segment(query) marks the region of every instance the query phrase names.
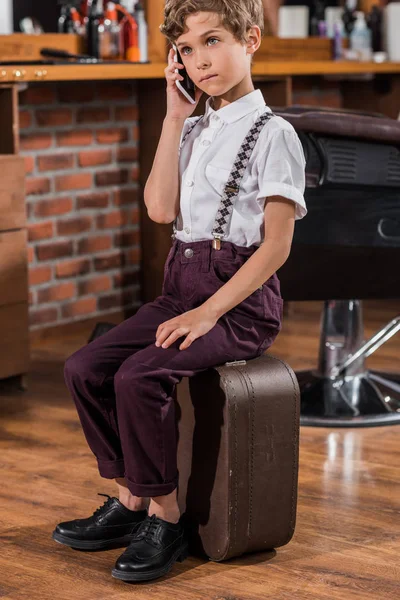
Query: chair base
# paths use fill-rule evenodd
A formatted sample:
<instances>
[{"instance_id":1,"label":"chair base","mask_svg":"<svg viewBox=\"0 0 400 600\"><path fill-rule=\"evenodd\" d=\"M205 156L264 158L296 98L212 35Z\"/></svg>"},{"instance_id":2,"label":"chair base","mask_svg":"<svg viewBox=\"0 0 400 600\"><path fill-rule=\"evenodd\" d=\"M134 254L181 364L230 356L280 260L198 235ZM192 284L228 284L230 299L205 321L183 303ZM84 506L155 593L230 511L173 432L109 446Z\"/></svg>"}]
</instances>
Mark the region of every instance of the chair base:
<instances>
[{"instance_id":1,"label":"chair base","mask_svg":"<svg viewBox=\"0 0 400 600\"><path fill-rule=\"evenodd\" d=\"M400 424L400 374L397 374L367 370L363 373L353 376L333 378L323 377L314 371L307 370L296 372L301 392L301 403L300 424L304 426L349 427L365 427Z\"/></svg>"}]
</instances>

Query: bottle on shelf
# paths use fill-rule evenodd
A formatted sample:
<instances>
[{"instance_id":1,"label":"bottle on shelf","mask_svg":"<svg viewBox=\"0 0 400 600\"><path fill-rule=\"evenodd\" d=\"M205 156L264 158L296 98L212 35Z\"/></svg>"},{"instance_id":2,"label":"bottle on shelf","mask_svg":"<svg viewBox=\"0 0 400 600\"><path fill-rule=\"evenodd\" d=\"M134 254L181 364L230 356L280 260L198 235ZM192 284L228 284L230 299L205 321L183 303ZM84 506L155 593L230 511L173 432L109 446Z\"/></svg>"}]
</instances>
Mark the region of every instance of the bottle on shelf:
<instances>
[{"instance_id":1,"label":"bottle on shelf","mask_svg":"<svg viewBox=\"0 0 400 600\"><path fill-rule=\"evenodd\" d=\"M71 10L71 24L70 28L69 33L72 33L80 35L84 35L85 30L83 24L81 20L81 16L76 8L72 7Z\"/></svg>"},{"instance_id":2,"label":"bottle on shelf","mask_svg":"<svg viewBox=\"0 0 400 600\"><path fill-rule=\"evenodd\" d=\"M357 2L359 0L345 0L345 4L343 9L342 20L344 25L344 29L347 36L349 38L353 30L354 24L356 20L356 15L355 17Z\"/></svg>"},{"instance_id":3,"label":"bottle on shelf","mask_svg":"<svg viewBox=\"0 0 400 600\"><path fill-rule=\"evenodd\" d=\"M136 5L134 14L138 27L138 35L140 62L148 62L148 26L146 21L144 8L140 1Z\"/></svg>"},{"instance_id":4,"label":"bottle on shelf","mask_svg":"<svg viewBox=\"0 0 400 600\"><path fill-rule=\"evenodd\" d=\"M79 12L81 16L82 25L85 32L86 30L88 18L88 14L89 6L88 8L89 0L81 0L79 11Z\"/></svg>"},{"instance_id":5,"label":"bottle on shelf","mask_svg":"<svg viewBox=\"0 0 400 600\"><path fill-rule=\"evenodd\" d=\"M108 2L106 8L104 22L99 26L100 46L100 57L104 59L117 60L120 56L120 26L118 20L118 15L116 6L114 2Z\"/></svg>"},{"instance_id":6,"label":"bottle on shelf","mask_svg":"<svg viewBox=\"0 0 400 600\"><path fill-rule=\"evenodd\" d=\"M383 12L381 8L377 5L373 5L370 12L366 18L368 26L371 30L372 42L372 48L373 52L381 52L383 49Z\"/></svg>"},{"instance_id":7,"label":"bottle on shelf","mask_svg":"<svg viewBox=\"0 0 400 600\"><path fill-rule=\"evenodd\" d=\"M139 38L138 25L134 13L134 8L137 0L124 0L124 7L129 14L129 17L125 16L121 21L120 52L121 55L126 61L139 62L140 60Z\"/></svg>"},{"instance_id":8,"label":"bottle on shelf","mask_svg":"<svg viewBox=\"0 0 400 600\"><path fill-rule=\"evenodd\" d=\"M325 17L324 15L325 5L324 0L316 0L311 4L310 9L309 32L309 36L325 37L323 26L322 27L322 36L321 33L321 26L319 25L322 20L323 22Z\"/></svg>"},{"instance_id":9,"label":"bottle on shelf","mask_svg":"<svg viewBox=\"0 0 400 600\"><path fill-rule=\"evenodd\" d=\"M321 19L318 23L318 33L319 37L327 37L327 28L326 21L322 20Z\"/></svg>"},{"instance_id":10,"label":"bottle on shelf","mask_svg":"<svg viewBox=\"0 0 400 600\"><path fill-rule=\"evenodd\" d=\"M71 3L66 2L62 4L60 14L58 21L57 29L58 33L69 33L71 28L72 23L71 10Z\"/></svg>"},{"instance_id":11,"label":"bottle on shelf","mask_svg":"<svg viewBox=\"0 0 400 600\"><path fill-rule=\"evenodd\" d=\"M93 0L90 4L88 2L88 14L86 26L86 36L87 54L95 58L100 58L100 40L99 29L102 19L102 10L98 0Z\"/></svg>"},{"instance_id":12,"label":"bottle on shelf","mask_svg":"<svg viewBox=\"0 0 400 600\"><path fill-rule=\"evenodd\" d=\"M333 50L334 60L341 60L343 57L343 45L344 29L343 24L341 20L336 20L333 26L334 33L333 42Z\"/></svg>"},{"instance_id":13,"label":"bottle on shelf","mask_svg":"<svg viewBox=\"0 0 400 600\"><path fill-rule=\"evenodd\" d=\"M366 22L364 13L361 11L356 11L355 14L356 18L353 29L350 36L350 49L356 53L357 53L359 61L368 61L372 60L372 36L371 31L368 27Z\"/></svg>"}]
</instances>

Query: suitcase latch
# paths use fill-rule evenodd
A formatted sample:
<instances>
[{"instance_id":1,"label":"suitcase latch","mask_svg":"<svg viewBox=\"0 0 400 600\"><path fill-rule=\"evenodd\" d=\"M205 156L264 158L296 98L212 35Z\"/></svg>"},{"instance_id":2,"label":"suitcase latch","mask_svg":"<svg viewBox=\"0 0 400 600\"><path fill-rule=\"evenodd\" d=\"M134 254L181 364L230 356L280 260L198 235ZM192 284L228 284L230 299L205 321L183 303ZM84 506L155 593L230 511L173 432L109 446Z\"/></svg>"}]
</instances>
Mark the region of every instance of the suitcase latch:
<instances>
[{"instance_id":1,"label":"suitcase latch","mask_svg":"<svg viewBox=\"0 0 400 600\"><path fill-rule=\"evenodd\" d=\"M225 365L226 366L246 365L248 361L244 360L240 360L238 361L226 362Z\"/></svg>"}]
</instances>

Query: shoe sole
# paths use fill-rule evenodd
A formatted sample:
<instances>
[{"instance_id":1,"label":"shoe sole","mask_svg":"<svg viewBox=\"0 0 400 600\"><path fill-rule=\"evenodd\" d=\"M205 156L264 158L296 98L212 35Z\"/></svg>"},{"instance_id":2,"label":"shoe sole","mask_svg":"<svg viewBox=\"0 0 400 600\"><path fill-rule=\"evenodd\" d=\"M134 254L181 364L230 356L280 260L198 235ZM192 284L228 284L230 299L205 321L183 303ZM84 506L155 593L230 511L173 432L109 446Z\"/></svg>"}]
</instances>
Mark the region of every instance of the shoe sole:
<instances>
[{"instance_id":1,"label":"shoe sole","mask_svg":"<svg viewBox=\"0 0 400 600\"><path fill-rule=\"evenodd\" d=\"M74 540L56 532L53 532L52 537L55 541L59 543L70 547L75 549L89 550L106 549L113 548L121 546L128 546L132 539L134 534L130 534L119 538L115 538L110 540Z\"/></svg>"},{"instance_id":2,"label":"shoe sole","mask_svg":"<svg viewBox=\"0 0 400 600\"><path fill-rule=\"evenodd\" d=\"M125 581L139 581L152 580L160 577L166 574L170 571L172 567L175 562L182 562L188 557L189 553L188 546L188 542L186 541L171 558L169 562L164 566L156 570L139 573L126 573L122 572L117 569L113 569L111 573L114 578Z\"/></svg>"}]
</instances>

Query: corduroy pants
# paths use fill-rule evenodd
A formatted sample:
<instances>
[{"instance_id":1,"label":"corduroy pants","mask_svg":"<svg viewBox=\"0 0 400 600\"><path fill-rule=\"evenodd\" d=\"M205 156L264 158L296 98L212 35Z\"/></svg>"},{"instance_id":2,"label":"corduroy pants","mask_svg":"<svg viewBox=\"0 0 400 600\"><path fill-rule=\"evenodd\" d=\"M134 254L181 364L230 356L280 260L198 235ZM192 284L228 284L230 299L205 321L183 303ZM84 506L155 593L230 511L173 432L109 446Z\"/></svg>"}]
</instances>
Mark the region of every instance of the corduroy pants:
<instances>
[{"instance_id":1,"label":"corduroy pants","mask_svg":"<svg viewBox=\"0 0 400 600\"><path fill-rule=\"evenodd\" d=\"M188 243L174 240L165 264L162 294L153 301L142 305L135 315L127 319L112 330L83 347L67 359L65 366L65 380L76 406L86 440L97 460L100 476L107 478L126 478L130 492L139 497L153 497L170 494L178 485L177 454L177 428L173 395L176 385L184 376L189 377L201 371L230 361L254 358L262 354L272 343L281 329L282 307L279 279L275 274L244 301L223 315L210 332L195 340L186 350L179 350L183 336L166 349L155 346L157 328L164 322L200 306L232 277L258 247L238 247L230 242L222 242L220 251L213 249L211 240Z\"/></svg>"}]
</instances>

